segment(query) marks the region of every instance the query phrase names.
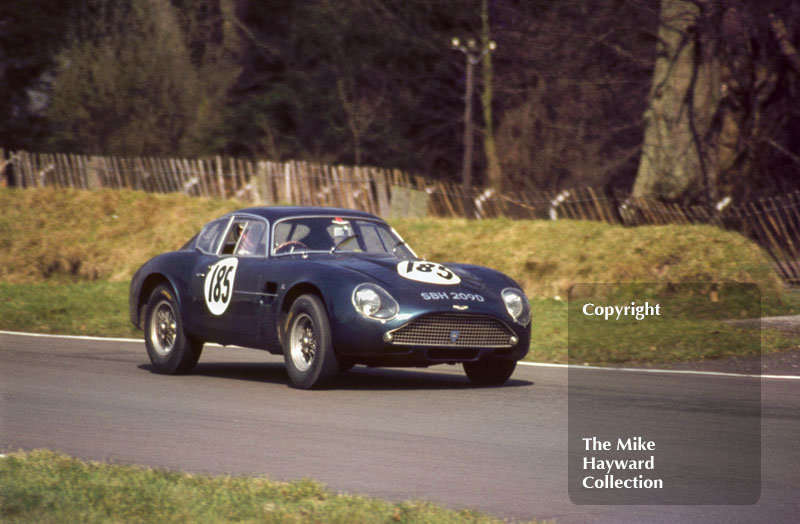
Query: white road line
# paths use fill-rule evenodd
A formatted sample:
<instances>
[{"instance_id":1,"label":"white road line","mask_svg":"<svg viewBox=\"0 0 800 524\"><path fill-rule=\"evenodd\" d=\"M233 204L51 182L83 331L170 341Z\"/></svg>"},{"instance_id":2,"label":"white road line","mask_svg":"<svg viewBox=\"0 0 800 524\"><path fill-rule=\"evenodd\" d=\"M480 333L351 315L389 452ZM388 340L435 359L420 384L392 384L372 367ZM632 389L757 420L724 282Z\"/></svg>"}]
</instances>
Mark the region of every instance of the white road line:
<instances>
[{"instance_id":1,"label":"white road line","mask_svg":"<svg viewBox=\"0 0 800 524\"><path fill-rule=\"evenodd\" d=\"M523 365L541 367L546 367L565 368L611 371L629 372L652 373L716 376L740 377L751 378L773 379L800 380L800 376L786 375L745 374L721 372L690 370L660 369L650 368L625 368L594 366L576 365L548 363L522 362L518 362L519 365Z\"/></svg>"},{"instance_id":2,"label":"white road line","mask_svg":"<svg viewBox=\"0 0 800 524\"><path fill-rule=\"evenodd\" d=\"M586 369L611 371L676 374L693 375L740 377L768 379L800 380L800 376L786 375L742 374L721 372L686 370L639 368L623 368L576 365L549 363L518 362L519 365L542 367ZM142 342L142 339L104 337L69 335L64 335L18 332L0 330L0 334L8 335L47 338L76 340L131 342ZM217 344L208 344L213 346Z\"/></svg>"},{"instance_id":3,"label":"white road line","mask_svg":"<svg viewBox=\"0 0 800 524\"><path fill-rule=\"evenodd\" d=\"M118 338L110 337L81 336L75 335L64 335L52 334L32 333L22 332L4 331L0 330L0 334L41 338L49 338L73 340L109 341L122 342L141 342L143 339Z\"/></svg>"}]
</instances>

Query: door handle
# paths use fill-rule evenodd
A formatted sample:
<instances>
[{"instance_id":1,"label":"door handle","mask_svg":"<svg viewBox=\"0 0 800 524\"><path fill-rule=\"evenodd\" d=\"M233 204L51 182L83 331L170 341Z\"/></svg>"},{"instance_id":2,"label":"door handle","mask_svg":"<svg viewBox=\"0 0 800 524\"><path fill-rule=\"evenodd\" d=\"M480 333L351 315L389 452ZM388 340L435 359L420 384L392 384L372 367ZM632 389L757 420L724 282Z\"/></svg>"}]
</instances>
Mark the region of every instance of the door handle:
<instances>
[{"instance_id":1,"label":"door handle","mask_svg":"<svg viewBox=\"0 0 800 524\"><path fill-rule=\"evenodd\" d=\"M196 277L202 278L206 276L206 273L204 272L199 272L201 273L196 273ZM208 264L208 269L210 269L215 264L210 264L209 266Z\"/></svg>"}]
</instances>

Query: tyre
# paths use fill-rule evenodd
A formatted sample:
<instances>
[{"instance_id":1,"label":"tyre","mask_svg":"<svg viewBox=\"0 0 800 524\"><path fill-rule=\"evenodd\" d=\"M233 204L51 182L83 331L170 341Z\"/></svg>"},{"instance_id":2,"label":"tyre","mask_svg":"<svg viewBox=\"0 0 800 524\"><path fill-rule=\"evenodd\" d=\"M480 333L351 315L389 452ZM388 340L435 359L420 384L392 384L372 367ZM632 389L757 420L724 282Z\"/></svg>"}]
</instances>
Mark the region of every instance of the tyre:
<instances>
[{"instance_id":1,"label":"tyre","mask_svg":"<svg viewBox=\"0 0 800 524\"><path fill-rule=\"evenodd\" d=\"M500 385L504 383L509 379L516 367L516 361L512 360L496 359L487 359L476 361L463 363L464 370L470 382L476 385L483 386L491 386Z\"/></svg>"},{"instance_id":2,"label":"tyre","mask_svg":"<svg viewBox=\"0 0 800 524\"><path fill-rule=\"evenodd\" d=\"M333 349L329 323L324 305L319 297L310 293L297 297L290 309L286 321L287 330L284 337L284 359L291 383L298 388L307 389L328 385L340 369Z\"/></svg>"},{"instance_id":3,"label":"tyre","mask_svg":"<svg viewBox=\"0 0 800 524\"><path fill-rule=\"evenodd\" d=\"M190 372L195 366L202 352L202 343L187 337L183 330L183 326L180 311L171 288L165 285L159 285L152 293L146 306L145 314L144 335L147 352L151 362L156 372L166 374L181 374Z\"/></svg>"}]
</instances>

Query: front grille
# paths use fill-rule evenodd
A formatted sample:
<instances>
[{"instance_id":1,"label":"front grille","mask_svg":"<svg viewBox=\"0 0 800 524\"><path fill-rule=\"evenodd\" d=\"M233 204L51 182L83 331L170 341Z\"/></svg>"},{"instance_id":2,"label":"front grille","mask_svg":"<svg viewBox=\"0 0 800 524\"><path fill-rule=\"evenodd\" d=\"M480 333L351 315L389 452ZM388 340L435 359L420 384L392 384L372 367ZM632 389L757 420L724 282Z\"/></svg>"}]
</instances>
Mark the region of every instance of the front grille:
<instances>
[{"instance_id":1,"label":"front grille","mask_svg":"<svg viewBox=\"0 0 800 524\"><path fill-rule=\"evenodd\" d=\"M491 317L476 315L470 315L442 313L427 315L418 318L392 332L392 343L402 345L416 345L446 347L460 347L503 348L512 346L511 338L514 334L504 323Z\"/></svg>"}]
</instances>

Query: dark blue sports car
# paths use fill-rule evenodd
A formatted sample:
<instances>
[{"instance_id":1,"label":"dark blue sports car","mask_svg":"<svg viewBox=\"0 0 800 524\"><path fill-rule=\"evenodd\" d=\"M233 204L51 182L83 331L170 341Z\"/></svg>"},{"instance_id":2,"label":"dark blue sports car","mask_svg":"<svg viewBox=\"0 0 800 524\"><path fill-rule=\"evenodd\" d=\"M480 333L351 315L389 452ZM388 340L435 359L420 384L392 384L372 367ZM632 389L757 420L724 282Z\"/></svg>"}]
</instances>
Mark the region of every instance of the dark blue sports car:
<instances>
[{"instance_id":1,"label":"dark blue sports car","mask_svg":"<svg viewBox=\"0 0 800 524\"><path fill-rule=\"evenodd\" d=\"M503 384L529 349L531 323L529 302L518 284L498 271L478 266L452 263L442 264L419 259L398 234L382 219L364 212L343 209L298 207L257 207L231 213L209 223L178 251L158 255L140 267L131 281L129 303L132 323L144 331L147 353L156 371L169 374L190 372L199 359L204 341L258 348L283 355L292 384L302 389L329 384L336 374L359 364L370 366L425 366L444 363L462 363L469 381L481 385Z\"/></svg>"}]
</instances>

